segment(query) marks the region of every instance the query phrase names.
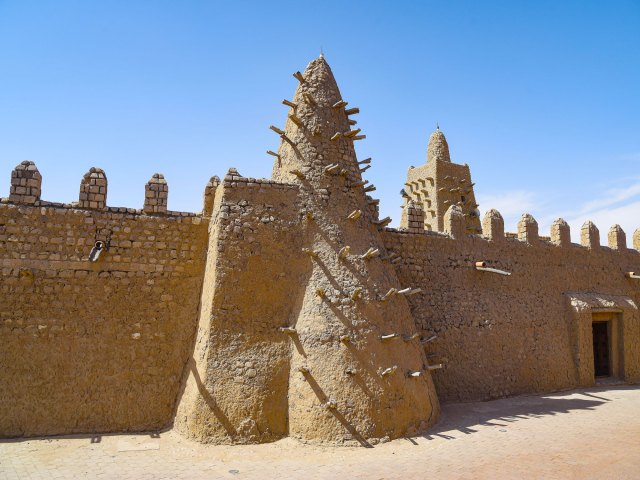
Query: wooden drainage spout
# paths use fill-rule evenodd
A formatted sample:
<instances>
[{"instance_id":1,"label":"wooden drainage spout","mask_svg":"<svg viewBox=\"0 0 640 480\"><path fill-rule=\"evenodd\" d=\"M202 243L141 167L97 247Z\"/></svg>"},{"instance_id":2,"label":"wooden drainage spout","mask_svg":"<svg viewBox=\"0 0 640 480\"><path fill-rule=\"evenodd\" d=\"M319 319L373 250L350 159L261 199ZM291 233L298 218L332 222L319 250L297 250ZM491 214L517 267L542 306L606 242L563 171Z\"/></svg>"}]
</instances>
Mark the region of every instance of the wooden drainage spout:
<instances>
[{"instance_id":1,"label":"wooden drainage spout","mask_svg":"<svg viewBox=\"0 0 640 480\"><path fill-rule=\"evenodd\" d=\"M626 278L635 279L640 279L640 273L638 272L626 272L625 275Z\"/></svg>"},{"instance_id":2,"label":"wooden drainage spout","mask_svg":"<svg viewBox=\"0 0 640 480\"><path fill-rule=\"evenodd\" d=\"M475 262L474 266L475 270L498 274L506 276L510 276L511 272L506 271L488 267L486 267L486 262L482 261L478 261L480 262Z\"/></svg>"}]
</instances>

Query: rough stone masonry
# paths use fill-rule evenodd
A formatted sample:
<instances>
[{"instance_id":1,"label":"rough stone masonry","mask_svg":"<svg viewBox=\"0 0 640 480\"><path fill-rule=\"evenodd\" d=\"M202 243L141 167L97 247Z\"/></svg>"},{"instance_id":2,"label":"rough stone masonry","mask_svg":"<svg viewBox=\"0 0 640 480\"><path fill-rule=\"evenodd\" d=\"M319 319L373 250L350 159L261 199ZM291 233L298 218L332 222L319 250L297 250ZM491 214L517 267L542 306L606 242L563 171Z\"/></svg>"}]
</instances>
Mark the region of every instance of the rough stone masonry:
<instances>
[{"instance_id":1,"label":"rough stone masonry","mask_svg":"<svg viewBox=\"0 0 640 480\"><path fill-rule=\"evenodd\" d=\"M540 236L534 217L524 214L515 233L505 233L501 213L489 209L481 223L469 167L452 161L445 135L438 127L429 140L425 165L409 168L399 229L388 228L390 219L378 219L378 201L369 195L376 189L363 176L372 159L358 159L354 144L365 139L354 117L359 111L342 98L329 65L322 56L294 75L298 84L293 97L283 102L288 109L284 126L270 126L279 141L271 180L245 177L232 167L224 178L212 177L205 186L203 211L198 214L168 211L168 182L156 173L142 191L143 209L109 207L107 202L108 184L104 170L93 167L81 180L78 202L69 205L41 200L42 177L33 162L24 161L12 172L10 196L0 202L0 437L155 430L173 425L186 436L210 443L259 443L291 436L303 441L368 445L428 430L438 419L440 402L479 400L595 384L594 366L603 354L594 343L592 323L607 322L609 375L625 382L640 382L640 229L633 234L631 250L619 225L612 226L603 248L597 227L588 221L580 233L580 244L572 243L569 226L561 218L553 224L549 237Z\"/></svg>"}]
</instances>

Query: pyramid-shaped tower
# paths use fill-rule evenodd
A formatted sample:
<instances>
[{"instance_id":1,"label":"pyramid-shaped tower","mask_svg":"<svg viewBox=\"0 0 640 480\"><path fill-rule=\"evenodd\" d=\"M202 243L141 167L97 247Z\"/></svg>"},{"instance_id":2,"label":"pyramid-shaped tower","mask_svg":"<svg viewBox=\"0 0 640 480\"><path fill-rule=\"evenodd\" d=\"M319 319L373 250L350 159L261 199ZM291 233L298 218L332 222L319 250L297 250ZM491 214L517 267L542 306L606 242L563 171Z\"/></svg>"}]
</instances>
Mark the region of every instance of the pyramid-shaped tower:
<instances>
[{"instance_id":1,"label":"pyramid-shaped tower","mask_svg":"<svg viewBox=\"0 0 640 480\"><path fill-rule=\"evenodd\" d=\"M358 112L343 101L329 65L322 56L312 61L303 73L296 73L299 84L293 98L282 102L290 107L284 127L271 127L281 138L273 169L273 180L244 179L232 168L215 193L199 326L189 373L176 415L176 428L199 441L222 443L250 443L271 441L288 435L307 441L366 444L412 434L431 425L438 417L439 405L420 339L405 295L422 294L413 286L400 284L380 236L385 223L377 221L377 213L366 193L372 189L362 178L353 143L362 138L349 115Z\"/></svg>"},{"instance_id":2,"label":"pyramid-shaped tower","mask_svg":"<svg viewBox=\"0 0 640 480\"><path fill-rule=\"evenodd\" d=\"M302 349L293 349L289 393L289 434L306 440L338 440L348 431L365 439L401 436L424 427L436 420L439 407L429 372L424 370L426 359L404 294L413 293L411 286L399 284L393 266L389 263L379 232L380 225L369 206L354 146L360 131L351 129L350 110L342 98L329 65L322 56L311 62L303 74L293 99L273 170L274 179L300 184L301 204L305 206L309 220L305 223L303 242L313 267L304 289L304 299L294 326Z\"/></svg>"}]
</instances>

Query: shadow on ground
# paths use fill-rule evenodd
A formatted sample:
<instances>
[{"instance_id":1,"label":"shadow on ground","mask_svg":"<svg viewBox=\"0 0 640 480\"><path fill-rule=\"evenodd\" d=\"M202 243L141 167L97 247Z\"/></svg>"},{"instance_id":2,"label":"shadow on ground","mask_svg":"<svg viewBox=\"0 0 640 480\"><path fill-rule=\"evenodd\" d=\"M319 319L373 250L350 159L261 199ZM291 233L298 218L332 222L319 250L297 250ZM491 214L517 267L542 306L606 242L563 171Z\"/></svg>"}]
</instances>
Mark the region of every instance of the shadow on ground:
<instances>
[{"instance_id":1,"label":"shadow on ground","mask_svg":"<svg viewBox=\"0 0 640 480\"><path fill-rule=\"evenodd\" d=\"M440 438L447 440L457 439L456 434L463 434L468 435L477 432L477 427L508 427L510 423L569 413L576 410L593 410L599 406L615 400L615 392L619 390L639 390L640 386L625 385L618 387L600 387L547 394L514 397L484 402L471 403L445 404L442 408L442 419L433 427L419 437L429 440ZM569 395L579 395L579 398L561 398ZM414 439L406 438L413 443L417 444Z\"/></svg>"},{"instance_id":2,"label":"shadow on ground","mask_svg":"<svg viewBox=\"0 0 640 480\"><path fill-rule=\"evenodd\" d=\"M616 400L616 392L628 390L640 390L640 385L622 385L618 386L606 386L536 395L512 397L483 402L447 404L442 407L442 418L438 423L423 434L406 440L418 446L416 439L423 438L430 440L438 439L453 440L463 435L469 435L477 432L479 427L508 428L510 423L569 413L576 410L593 410L602 405ZM126 435L147 435L151 438L160 438L163 433L172 430L170 426L160 430L143 432L104 432L55 436L46 436L7 438L0 438L0 443L17 443L26 441L76 438L86 439L91 443L101 443L103 437ZM367 442L360 438L362 446L372 447ZM351 430L349 425L341 420L347 431ZM575 398L565 398L571 396Z\"/></svg>"}]
</instances>

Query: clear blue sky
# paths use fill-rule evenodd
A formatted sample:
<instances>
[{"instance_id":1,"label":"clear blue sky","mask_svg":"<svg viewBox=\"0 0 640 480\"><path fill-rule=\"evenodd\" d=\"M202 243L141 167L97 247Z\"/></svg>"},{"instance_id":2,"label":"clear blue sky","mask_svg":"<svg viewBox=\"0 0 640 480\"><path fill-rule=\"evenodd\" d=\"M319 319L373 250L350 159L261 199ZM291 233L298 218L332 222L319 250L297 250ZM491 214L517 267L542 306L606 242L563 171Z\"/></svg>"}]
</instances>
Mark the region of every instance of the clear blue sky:
<instances>
[{"instance_id":1,"label":"clear blue sky","mask_svg":"<svg viewBox=\"0 0 640 480\"><path fill-rule=\"evenodd\" d=\"M92 165L104 168L109 179L109 205L141 208L144 184L155 172L164 173L170 186L169 209L200 211L202 191L209 177L235 165L244 176L269 177L272 161L264 152L277 147L279 138L267 129L269 124L283 125L287 109L279 101L291 97L297 83L290 73L302 69L323 48L347 102L362 109L358 121L368 139L357 144L358 155L375 159L366 177L377 185L383 213L399 221L402 187L408 166L424 163L428 136L438 121L449 141L453 162L470 164L481 210L498 206L511 232L524 210L538 218L544 235L554 217L563 216L571 223L575 242L581 222L591 217L604 235L612 223L621 223L629 235L640 225L640 1L486 1L290 2L0 0L0 196L8 196L10 170L23 159L35 160L43 176L43 199L54 201L76 201L81 177Z\"/></svg>"}]
</instances>

